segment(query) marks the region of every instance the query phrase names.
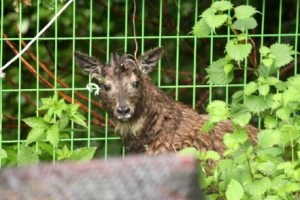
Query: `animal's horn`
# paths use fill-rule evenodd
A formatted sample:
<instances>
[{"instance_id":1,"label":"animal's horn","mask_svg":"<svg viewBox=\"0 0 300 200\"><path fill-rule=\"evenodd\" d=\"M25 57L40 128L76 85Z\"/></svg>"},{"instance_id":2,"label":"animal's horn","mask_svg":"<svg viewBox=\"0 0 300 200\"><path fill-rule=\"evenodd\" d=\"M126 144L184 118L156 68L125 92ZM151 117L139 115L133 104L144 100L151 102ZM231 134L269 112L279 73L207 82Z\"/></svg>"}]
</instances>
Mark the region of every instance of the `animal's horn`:
<instances>
[{"instance_id":1,"label":"animal's horn","mask_svg":"<svg viewBox=\"0 0 300 200\"><path fill-rule=\"evenodd\" d=\"M110 60L110 65L112 68L115 64L114 63L114 58L113 53L111 53Z\"/></svg>"}]
</instances>

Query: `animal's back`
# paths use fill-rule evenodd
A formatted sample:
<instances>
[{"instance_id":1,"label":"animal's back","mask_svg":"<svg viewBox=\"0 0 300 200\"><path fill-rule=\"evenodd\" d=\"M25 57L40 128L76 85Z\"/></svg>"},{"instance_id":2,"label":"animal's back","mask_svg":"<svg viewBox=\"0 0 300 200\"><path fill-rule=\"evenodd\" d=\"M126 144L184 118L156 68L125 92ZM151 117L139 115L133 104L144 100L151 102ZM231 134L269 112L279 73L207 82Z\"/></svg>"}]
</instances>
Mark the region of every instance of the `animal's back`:
<instances>
[{"instance_id":1,"label":"animal's back","mask_svg":"<svg viewBox=\"0 0 300 200\"><path fill-rule=\"evenodd\" d=\"M166 129L163 125L161 133L172 135L172 139L168 140L158 140L158 143L162 141L168 148L168 152L178 151L186 147L194 147L200 150L205 150L203 151L212 150L216 151L221 154L226 150L225 146L223 142L223 138L225 133L232 133L233 129L231 120L226 120L222 121L213 129L207 132L202 132L201 129L204 124L208 119L208 115L203 114L199 114L187 106L182 104L178 102L174 102L178 110L178 117L174 124L176 124L173 129ZM250 142L255 145L257 142L256 134L258 133L258 129L252 126L253 125L248 125L247 128L249 136ZM153 152L149 151L148 154L157 153L164 153L157 149L153 149ZM167 137L161 136L165 139Z\"/></svg>"},{"instance_id":2,"label":"animal's back","mask_svg":"<svg viewBox=\"0 0 300 200\"><path fill-rule=\"evenodd\" d=\"M181 105L182 111L182 120L178 123L180 123L180 127L175 135L176 141L173 143L177 143L180 149L191 146L195 147L199 150L205 150L203 151L212 150L216 151L222 154L226 148L223 141L224 134L233 132L232 120L226 120L219 122L215 128L211 130L206 132L202 132L202 128L204 124L208 119L208 115L204 114L199 114L194 111L185 105ZM247 130L249 137L250 142L254 145L257 143L257 137L258 129L251 125L247 125Z\"/></svg>"}]
</instances>

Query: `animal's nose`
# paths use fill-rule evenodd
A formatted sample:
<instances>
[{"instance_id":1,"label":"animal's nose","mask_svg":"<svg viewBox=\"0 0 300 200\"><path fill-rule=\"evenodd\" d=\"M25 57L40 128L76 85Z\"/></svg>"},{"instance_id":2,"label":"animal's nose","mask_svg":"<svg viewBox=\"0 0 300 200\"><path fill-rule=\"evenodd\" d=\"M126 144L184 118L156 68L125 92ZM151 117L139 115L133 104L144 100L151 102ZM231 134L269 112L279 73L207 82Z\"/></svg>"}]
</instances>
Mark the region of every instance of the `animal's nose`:
<instances>
[{"instance_id":1,"label":"animal's nose","mask_svg":"<svg viewBox=\"0 0 300 200\"><path fill-rule=\"evenodd\" d=\"M130 113L130 108L127 106L122 106L118 108L117 111L118 114L121 115L125 116L125 115Z\"/></svg>"}]
</instances>

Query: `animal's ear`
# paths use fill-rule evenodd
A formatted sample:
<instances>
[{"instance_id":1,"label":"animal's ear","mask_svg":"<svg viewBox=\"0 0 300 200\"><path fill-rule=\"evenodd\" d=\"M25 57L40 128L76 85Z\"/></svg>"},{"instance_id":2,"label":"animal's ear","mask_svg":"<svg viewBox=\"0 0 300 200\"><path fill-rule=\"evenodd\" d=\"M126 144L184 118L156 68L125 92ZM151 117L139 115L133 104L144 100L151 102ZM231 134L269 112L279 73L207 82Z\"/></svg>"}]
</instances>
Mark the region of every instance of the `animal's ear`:
<instances>
[{"instance_id":1,"label":"animal's ear","mask_svg":"<svg viewBox=\"0 0 300 200\"><path fill-rule=\"evenodd\" d=\"M139 57L137 61L139 68L140 69L142 73L146 74L150 72L154 66L156 66L158 62L162 57L164 52L162 47L156 47L155 49L151 50L149 50Z\"/></svg>"},{"instance_id":2,"label":"animal's ear","mask_svg":"<svg viewBox=\"0 0 300 200\"><path fill-rule=\"evenodd\" d=\"M103 65L99 60L93 57L87 55L77 51L73 53L75 54L74 55L76 64L80 67L85 71L90 74L91 74L92 78L96 78L96 79L100 80L102 77L101 73Z\"/></svg>"}]
</instances>

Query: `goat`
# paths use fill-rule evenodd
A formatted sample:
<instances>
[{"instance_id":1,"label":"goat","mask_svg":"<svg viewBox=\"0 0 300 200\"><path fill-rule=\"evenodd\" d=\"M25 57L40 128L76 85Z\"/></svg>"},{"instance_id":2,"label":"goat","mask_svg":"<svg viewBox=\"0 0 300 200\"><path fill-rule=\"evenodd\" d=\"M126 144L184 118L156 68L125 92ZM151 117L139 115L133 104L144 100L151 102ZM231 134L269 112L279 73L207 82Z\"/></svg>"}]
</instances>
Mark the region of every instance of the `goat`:
<instances>
[{"instance_id":1,"label":"goat","mask_svg":"<svg viewBox=\"0 0 300 200\"><path fill-rule=\"evenodd\" d=\"M123 138L127 152L132 153L144 153L151 155L165 153L176 152L186 147L194 147L201 151L214 150L221 154L226 150L223 141L224 134L233 132L232 123L229 119L221 122L212 130L207 132L201 133L201 129L203 125L208 119L207 115L200 115L189 107L178 102L168 96L156 86L152 84L148 74L163 56L163 47L157 47L144 53L139 58L135 59L130 55L125 53L120 55L111 53L109 63L103 64L96 58L79 52L75 52L75 62L79 66L93 77L98 80L101 88L101 96L103 106L115 124L115 132ZM257 143L256 135L259 130L248 124L247 129L251 143L253 144Z\"/></svg>"}]
</instances>

